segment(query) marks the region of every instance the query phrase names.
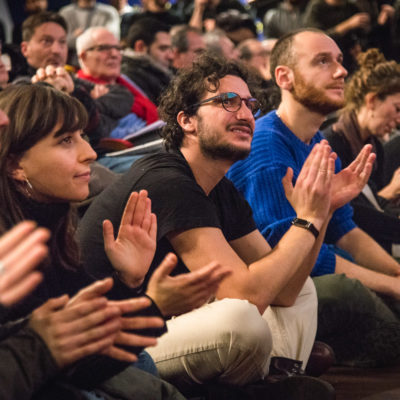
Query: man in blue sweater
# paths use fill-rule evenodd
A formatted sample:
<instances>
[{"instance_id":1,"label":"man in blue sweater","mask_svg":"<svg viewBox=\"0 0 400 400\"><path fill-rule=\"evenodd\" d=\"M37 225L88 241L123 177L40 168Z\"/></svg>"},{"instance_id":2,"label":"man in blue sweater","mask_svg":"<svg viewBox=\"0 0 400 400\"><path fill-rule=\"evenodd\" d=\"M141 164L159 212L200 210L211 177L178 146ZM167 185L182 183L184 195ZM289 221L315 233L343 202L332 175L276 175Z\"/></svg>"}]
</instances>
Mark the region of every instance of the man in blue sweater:
<instances>
[{"instance_id":1,"label":"man in blue sweater","mask_svg":"<svg viewBox=\"0 0 400 400\"><path fill-rule=\"evenodd\" d=\"M285 196L282 180L288 167L292 167L295 181L306 158L314 146L323 139L318 129L328 114L344 106L344 82L347 72L342 65L343 56L336 43L322 32L314 29L303 29L287 35L277 42L271 56L271 75L281 90L282 99L278 109L259 119L256 123L251 153L248 158L235 164L227 175L245 196L252 208L257 226L273 248L291 225L295 213ZM352 221L352 209L348 204L335 211L327 229L325 240L311 274L316 285L319 302L319 323L317 337L331 344L340 363L360 365L380 365L398 361L400 357L399 323L396 300L400 298L400 265ZM352 256L345 258L325 243L334 244ZM336 172L340 171L340 161L336 160ZM342 174L340 179L346 179L346 175Z\"/></svg>"}]
</instances>

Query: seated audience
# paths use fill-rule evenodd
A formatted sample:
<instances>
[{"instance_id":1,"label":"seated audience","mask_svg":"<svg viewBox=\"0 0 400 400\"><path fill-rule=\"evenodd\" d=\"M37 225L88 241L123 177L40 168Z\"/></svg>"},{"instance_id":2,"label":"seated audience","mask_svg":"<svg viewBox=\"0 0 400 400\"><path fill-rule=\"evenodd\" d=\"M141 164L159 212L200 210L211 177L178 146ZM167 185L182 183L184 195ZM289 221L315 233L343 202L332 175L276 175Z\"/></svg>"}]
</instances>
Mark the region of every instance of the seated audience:
<instances>
[{"instance_id":1,"label":"seated audience","mask_svg":"<svg viewBox=\"0 0 400 400\"><path fill-rule=\"evenodd\" d=\"M308 277L320 248L331 212L359 192L359 186L367 180L371 166L367 148L356 162L357 173L350 176L348 181L339 184L346 195L340 200L331 189L334 161L327 144L318 145L310 156L295 187L291 185L292 171L288 170L284 180L287 195L299 217L314 225L313 232L300 225L292 226L273 251L255 226L249 205L224 176L230 166L249 154L254 126L254 116L258 111L258 102L252 95L248 72L237 63L203 55L190 68L180 72L164 93L159 108L161 117L167 123L162 133L167 149L137 161L119 181L109 187L96 199L82 219L78 230L88 272L97 278L113 275L114 270L101 246L101 220L108 217L116 228L131 190L147 189L158 221L158 234L155 258L144 283L154 276L153 267L170 251L176 252L179 260L175 273L183 279L189 271L198 272L201 265L214 259L232 269L232 273L222 282L213 301L189 312L177 314L167 322L168 330L154 349L149 349L163 378L181 388L192 383L205 383L213 380L238 385L259 380L267 374L271 357L278 356L299 360L296 364L306 366L313 345L317 324L316 316L317 306L314 286Z\"/></svg>"},{"instance_id":2,"label":"seated audience","mask_svg":"<svg viewBox=\"0 0 400 400\"><path fill-rule=\"evenodd\" d=\"M298 180L306 158L323 138L319 128L328 114L344 106L344 81L348 71L342 66L343 56L335 42L321 31L309 28L290 33L278 40L271 54L271 73L281 92L282 99L278 109L257 120L251 153L247 159L234 165L228 175L250 203L258 227L271 246L278 246L283 235L291 228L296 212L286 198L282 180L289 166L293 171L293 178ZM400 295L399 277L400 265L375 241L354 223L352 218L353 212L347 198L333 215L328 226L325 242L321 247L316 263L310 266L318 297L318 324L317 339L330 344L334 351L339 364L362 366L376 366L397 363L400 359L400 323L396 305ZM342 183L360 170L353 163L341 171L338 159L335 168L337 173L332 190L340 199L346 193L336 189L336 184ZM354 195L358 195L369 178L369 174L365 174ZM372 145L366 145L356 159L367 157L365 150L371 150ZM338 255L329 244L338 246L341 251ZM369 157L371 162L376 157L372 153Z\"/></svg>"},{"instance_id":3,"label":"seated audience","mask_svg":"<svg viewBox=\"0 0 400 400\"><path fill-rule=\"evenodd\" d=\"M65 66L67 59L67 26L65 20L58 14L51 12L44 12L33 15L23 22L23 40L21 44L21 51L26 60L26 69L20 73L25 77L16 81L24 80L29 82L35 75L35 80L45 81L58 89L65 91L79 100L85 107L89 115L89 126L85 129L91 143L96 149L101 138L107 137L120 119L129 113L133 101L131 93L123 87L108 87L96 85L74 77L67 73Z\"/></svg>"},{"instance_id":4,"label":"seated audience","mask_svg":"<svg viewBox=\"0 0 400 400\"><path fill-rule=\"evenodd\" d=\"M0 105L10 117L10 124L4 128L0 140L0 167L2 182L0 220L2 232L25 218L31 219L50 230L49 255L39 267L44 279L31 294L20 303L9 309L2 317L2 322L22 318L34 311L28 318L14 322L8 340L14 343L14 332L21 333L32 329L51 344L48 352L41 355L44 346L32 348L30 352L41 351L29 362L23 363L19 368L32 368L32 363L42 361L45 365L37 370L33 376L26 374L24 384L18 385L13 381L13 398L29 398L26 393L40 390L38 396L53 393L53 398L58 398L57 392L70 393L68 398L75 399L76 391L89 391L101 397L114 398L113 392L117 387L119 399L182 398L173 388L130 366L144 347L155 345L155 337L165 330L159 307L168 313L171 309L192 307L213 295L220 281L227 274L227 270L214 263L187 277L186 284L197 294L197 298L188 297L184 284L167 275L174 266L173 255L166 258L149 284L153 296L158 303L142 297L141 284L155 252L156 221L146 192L133 193L129 200L116 239L110 221L104 221L104 241L107 253L115 268L114 281L109 278L84 287L93 280L80 268L78 249L74 239L73 212L69 202L84 199L88 194L89 166L95 157L95 153L81 135L87 120L84 108L78 101L53 88L39 84L11 87L0 93ZM27 359L30 353L17 346ZM26 348L33 342L28 337Z\"/></svg>"},{"instance_id":5,"label":"seated audience","mask_svg":"<svg viewBox=\"0 0 400 400\"><path fill-rule=\"evenodd\" d=\"M60 9L59 13L66 21L68 28L67 42L70 54L69 59L70 63L77 66L76 49L76 38L80 35L87 29L94 26L102 26L110 31L118 38L120 37L120 19L118 11L114 7L95 0L76 0L65 6Z\"/></svg>"},{"instance_id":6,"label":"seated audience","mask_svg":"<svg viewBox=\"0 0 400 400\"><path fill-rule=\"evenodd\" d=\"M343 167L347 167L351 161L364 145L368 143L372 144L376 159L368 184L360 195L352 201L354 212L354 219L358 226L368 233L391 254L393 244L400 245L400 208L395 208L395 203L400 197L400 181L398 172L393 175L388 186L384 181L384 153L381 141L384 137L393 131L400 122L400 65L393 61L388 62L377 49L371 49L358 56L359 67L346 85L345 95L346 99L345 108L341 110L339 120L323 132L333 149L339 155Z\"/></svg>"},{"instance_id":7,"label":"seated audience","mask_svg":"<svg viewBox=\"0 0 400 400\"><path fill-rule=\"evenodd\" d=\"M143 18L132 25L129 30L125 43L127 47L124 50L121 65L121 72L134 82L141 88L154 104L158 104L159 98L162 91L168 84L172 76L172 72L170 68L172 65L173 57L171 43L171 39L168 26L154 19L148 18Z\"/></svg>"}]
</instances>

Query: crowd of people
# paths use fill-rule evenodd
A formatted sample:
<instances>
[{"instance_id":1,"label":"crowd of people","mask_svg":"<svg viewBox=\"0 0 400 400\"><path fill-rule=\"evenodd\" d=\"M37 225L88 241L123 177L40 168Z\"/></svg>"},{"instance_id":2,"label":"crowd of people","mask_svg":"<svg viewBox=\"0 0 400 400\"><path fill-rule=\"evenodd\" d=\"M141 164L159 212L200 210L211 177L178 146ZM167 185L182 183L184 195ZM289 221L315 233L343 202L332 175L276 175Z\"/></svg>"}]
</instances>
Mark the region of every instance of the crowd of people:
<instances>
[{"instance_id":1,"label":"crowd of people","mask_svg":"<svg viewBox=\"0 0 400 400\"><path fill-rule=\"evenodd\" d=\"M400 120L400 68L396 38L400 1L286 0L271 2L267 8L234 0L176 2L171 6L166 0L147 0L133 7L125 1L99 3L94 0L77 0L54 12L46 1L26 0L23 24L15 23L12 40L3 35L0 64L0 355L0 398L5 399L71 399L82 400L212 398L219 390L233 399L300 399L335 398L332 386L318 378L332 363L360 367L379 367L400 364L400 135L396 133ZM126 148L121 156L112 153Z\"/></svg>"}]
</instances>

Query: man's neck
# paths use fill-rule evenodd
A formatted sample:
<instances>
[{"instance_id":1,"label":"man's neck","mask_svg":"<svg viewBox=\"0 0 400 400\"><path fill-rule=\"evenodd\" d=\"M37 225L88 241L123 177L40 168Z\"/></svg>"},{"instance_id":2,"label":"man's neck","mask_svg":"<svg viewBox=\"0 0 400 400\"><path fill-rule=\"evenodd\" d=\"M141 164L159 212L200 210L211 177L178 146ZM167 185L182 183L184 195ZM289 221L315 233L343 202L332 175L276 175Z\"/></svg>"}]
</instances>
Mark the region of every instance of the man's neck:
<instances>
[{"instance_id":1,"label":"man's neck","mask_svg":"<svg viewBox=\"0 0 400 400\"><path fill-rule=\"evenodd\" d=\"M305 143L309 143L319 129L326 117L326 116L311 111L299 103L295 101L288 102L282 101L277 110L277 115L282 121L299 139Z\"/></svg>"},{"instance_id":2,"label":"man's neck","mask_svg":"<svg viewBox=\"0 0 400 400\"><path fill-rule=\"evenodd\" d=\"M194 151L187 147L182 147L180 150L188 163L192 171L198 185L201 186L204 191L208 196L214 188L225 175L231 166L233 162L222 160L215 160L203 155L200 151Z\"/></svg>"}]
</instances>

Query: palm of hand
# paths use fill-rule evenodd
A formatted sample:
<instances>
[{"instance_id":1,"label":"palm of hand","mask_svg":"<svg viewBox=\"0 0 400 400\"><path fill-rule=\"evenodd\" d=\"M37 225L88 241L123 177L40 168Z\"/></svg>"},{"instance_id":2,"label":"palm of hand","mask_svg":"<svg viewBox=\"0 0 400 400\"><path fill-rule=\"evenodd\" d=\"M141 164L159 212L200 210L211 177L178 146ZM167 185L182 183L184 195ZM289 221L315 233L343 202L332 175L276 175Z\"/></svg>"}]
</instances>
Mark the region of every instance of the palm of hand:
<instances>
[{"instance_id":1,"label":"palm of hand","mask_svg":"<svg viewBox=\"0 0 400 400\"><path fill-rule=\"evenodd\" d=\"M333 176L332 182L331 209L333 211L343 206L349 202L357 196L361 191L365 183L357 174L356 172L346 168Z\"/></svg>"},{"instance_id":2,"label":"palm of hand","mask_svg":"<svg viewBox=\"0 0 400 400\"><path fill-rule=\"evenodd\" d=\"M111 245L106 248L106 252L115 269L121 273L126 274L131 280L141 279L147 272L152 262L156 247L156 240L146 231L139 226L135 225L122 225L117 238Z\"/></svg>"}]
</instances>

